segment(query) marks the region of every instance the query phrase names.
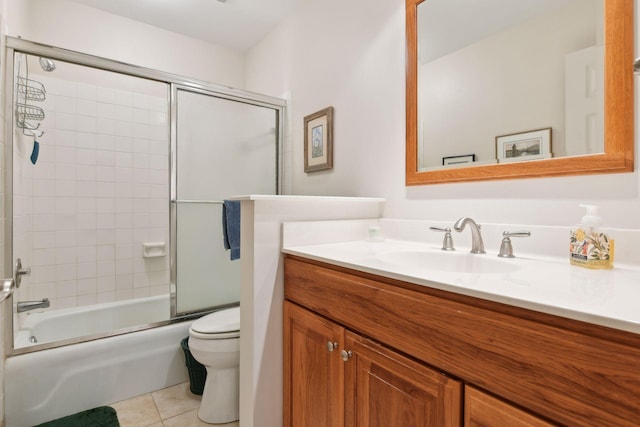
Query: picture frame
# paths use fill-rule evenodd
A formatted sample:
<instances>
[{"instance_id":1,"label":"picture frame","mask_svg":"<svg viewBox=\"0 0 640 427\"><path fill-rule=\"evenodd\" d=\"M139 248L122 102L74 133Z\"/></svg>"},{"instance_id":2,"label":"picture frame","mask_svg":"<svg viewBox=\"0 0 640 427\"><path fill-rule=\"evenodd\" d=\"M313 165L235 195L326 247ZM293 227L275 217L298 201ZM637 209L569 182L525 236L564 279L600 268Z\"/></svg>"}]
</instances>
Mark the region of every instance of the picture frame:
<instances>
[{"instance_id":1,"label":"picture frame","mask_svg":"<svg viewBox=\"0 0 640 427\"><path fill-rule=\"evenodd\" d=\"M306 173L329 169L333 169L333 130L334 108L331 106L304 117L304 172Z\"/></svg>"},{"instance_id":2,"label":"picture frame","mask_svg":"<svg viewBox=\"0 0 640 427\"><path fill-rule=\"evenodd\" d=\"M498 163L527 161L531 160L552 158L552 127L506 135L496 136L496 156Z\"/></svg>"},{"instance_id":3,"label":"picture frame","mask_svg":"<svg viewBox=\"0 0 640 427\"><path fill-rule=\"evenodd\" d=\"M466 154L468 155L447 156L442 158L442 166L456 165L475 162L475 154Z\"/></svg>"}]
</instances>

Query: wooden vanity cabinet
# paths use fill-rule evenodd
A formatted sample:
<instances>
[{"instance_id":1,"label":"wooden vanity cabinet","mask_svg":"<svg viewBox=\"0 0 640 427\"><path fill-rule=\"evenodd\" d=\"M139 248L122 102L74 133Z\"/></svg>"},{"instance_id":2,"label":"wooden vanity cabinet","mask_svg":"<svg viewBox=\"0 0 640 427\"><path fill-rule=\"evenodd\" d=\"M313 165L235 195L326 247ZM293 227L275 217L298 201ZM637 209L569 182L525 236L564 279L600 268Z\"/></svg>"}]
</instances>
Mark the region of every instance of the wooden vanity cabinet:
<instances>
[{"instance_id":1,"label":"wooden vanity cabinet","mask_svg":"<svg viewBox=\"0 0 640 427\"><path fill-rule=\"evenodd\" d=\"M445 415L468 425L495 425L494 420L520 420L521 424L496 424L534 426L551 425L608 427L619 426L638 427L640 423L640 334L628 332L392 279L298 257L287 255L284 262L285 298L289 307L295 302L296 310L288 310L285 325L285 417L290 427L321 426L376 426L376 420L367 419L367 403L387 400L390 411L392 399L383 388L386 383L394 390L393 399L412 395L398 390L420 387L414 383L388 382L385 376L375 374L384 361L399 361L400 366L411 365L414 372L425 368L463 384L464 405L455 403L455 394L441 393L446 408L459 405L458 415ZM339 372L324 382L333 384L331 392L343 396L329 406L318 396L320 419L337 413L337 418L318 424L309 418L292 418L292 414L306 413L316 407L316 396L310 398L304 382L318 372ZM319 350L297 348L315 341L319 344L331 339L337 340L339 350L350 350L358 368L346 363L341 367L321 367L320 359L301 363L299 358ZM309 329L296 339L291 330L300 312L298 308L336 329L337 337L314 336ZM394 379L407 378L406 372L394 365L389 370ZM312 397L320 394L312 387ZM408 422L402 427L415 427Z\"/></svg>"},{"instance_id":2,"label":"wooden vanity cabinet","mask_svg":"<svg viewBox=\"0 0 640 427\"><path fill-rule=\"evenodd\" d=\"M460 427L462 383L403 356L292 303L285 301L284 315L285 335L285 404L284 425L290 427L410 427Z\"/></svg>"}]
</instances>

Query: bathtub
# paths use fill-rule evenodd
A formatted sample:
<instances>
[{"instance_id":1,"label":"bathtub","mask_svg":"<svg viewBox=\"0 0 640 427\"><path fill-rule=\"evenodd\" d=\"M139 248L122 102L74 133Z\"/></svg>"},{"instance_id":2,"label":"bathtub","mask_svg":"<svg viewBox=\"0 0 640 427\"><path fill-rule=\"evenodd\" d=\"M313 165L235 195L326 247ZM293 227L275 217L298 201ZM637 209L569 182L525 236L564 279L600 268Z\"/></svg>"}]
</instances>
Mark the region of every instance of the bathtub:
<instances>
[{"instance_id":1,"label":"bathtub","mask_svg":"<svg viewBox=\"0 0 640 427\"><path fill-rule=\"evenodd\" d=\"M152 297L140 298L130 300L106 303L74 308L38 312L34 311L18 314L18 329L15 333L14 348L20 348L81 337L103 334L116 330L124 329L167 320L170 314L170 295L160 295ZM32 342L30 337L34 337L37 342Z\"/></svg>"},{"instance_id":2,"label":"bathtub","mask_svg":"<svg viewBox=\"0 0 640 427\"><path fill-rule=\"evenodd\" d=\"M190 320L153 328L49 349L10 356L5 362L5 427L27 427L97 406L110 404L186 381L188 377L180 342L188 333ZM126 302L121 304L110 303L87 309L83 308L46 313L35 313L29 316L21 326L25 336L35 335L40 342L59 339L58 333L69 325L81 329L81 333L94 334L96 329L84 329L88 323L104 328L103 322L112 320L116 322L115 328L128 327L117 323L132 314L131 320L139 322L135 317L138 310L135 305ZM141 304L159 301L136 301ZM166 320L168 309L163 313ZM94 317L101 319L94 322ZM47 325L48 318L52 323Z\"/></svg>"}]
</instances>

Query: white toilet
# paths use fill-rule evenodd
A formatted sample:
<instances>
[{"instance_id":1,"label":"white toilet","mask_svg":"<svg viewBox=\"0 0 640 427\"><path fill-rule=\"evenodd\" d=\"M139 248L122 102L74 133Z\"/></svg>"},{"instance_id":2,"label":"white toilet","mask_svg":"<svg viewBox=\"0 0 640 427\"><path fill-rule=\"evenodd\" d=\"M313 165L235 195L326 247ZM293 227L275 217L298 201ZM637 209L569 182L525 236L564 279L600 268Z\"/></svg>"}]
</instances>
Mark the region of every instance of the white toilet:
<instances>
[{"instance_id":1,"label":"white toilet","mask_svg":"<svg viewBox=\"0 0 640 427\"><path fill-rule=\"evenodd\" d=\"M240 307L235 307L215 312L200 318L193 322L189 330L189 349L193 357L199 362L206 367L207 375L198 415L201 420L208 423L219 424L232 422L239 419L239 347L240 325Z\"/></svg>"}]
</instances>

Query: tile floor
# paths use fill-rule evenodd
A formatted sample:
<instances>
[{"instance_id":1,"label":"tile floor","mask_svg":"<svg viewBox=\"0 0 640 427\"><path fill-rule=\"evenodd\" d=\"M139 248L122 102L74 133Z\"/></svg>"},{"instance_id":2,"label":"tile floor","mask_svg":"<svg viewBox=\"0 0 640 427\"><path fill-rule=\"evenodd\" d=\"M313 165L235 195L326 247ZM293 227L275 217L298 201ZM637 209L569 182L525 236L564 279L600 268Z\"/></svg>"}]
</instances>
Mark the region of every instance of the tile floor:
<instances>
[{"instance_id":1,"label":"tile floor","mask_svg":"<svg viewBox=\"0 0 640 427\"><path fill-rule=\"evenodd\" d=\"M110 405L116 410L121 427L212 427L213 425L200 421L197 415L201 397L193 394L189 390L189 382L180 384ZM230 424L215 425L217 427L239 427L239 422L229 423Z\"/></svg>"}]
</instances>

